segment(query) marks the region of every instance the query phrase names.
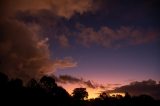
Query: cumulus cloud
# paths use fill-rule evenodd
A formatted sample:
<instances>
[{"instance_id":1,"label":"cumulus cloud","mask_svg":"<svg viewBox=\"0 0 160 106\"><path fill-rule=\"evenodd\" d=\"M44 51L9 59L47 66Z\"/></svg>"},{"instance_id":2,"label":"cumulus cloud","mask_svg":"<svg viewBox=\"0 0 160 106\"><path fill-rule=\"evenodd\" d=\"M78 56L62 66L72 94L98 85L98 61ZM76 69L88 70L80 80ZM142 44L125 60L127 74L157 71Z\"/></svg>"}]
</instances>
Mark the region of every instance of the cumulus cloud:
<instances>
[{"instance_id":1,"label":"cumulus cloud","mask_svg":"<svg viewBox=\"0 0 160 106\"><path fill-rule=\"evenodd\" d=\"M83 14L84 12L91 11L93 7L93 0L60 0L56 1L58 0L53 0L52 2L52 6L55 10L56 12L57 10L57 15L62 16L68 18L69 18L75 14L76 13L78 13Z\"/></svg>"},{"instance_id":2,"label":"cumulus cloud","mask_svg":"<svg viewBox=\"0 0 160 106\"><path fill-rule=\"evenodd\" d=\"M133 82L128 85L122 86L118 88L114 89L116 90L110 91L108 92L127 92L132 95L137 96L143 94L149 95L157 99L160 99L160 91L159 93L160 89L160 82L159 84L155 81L151 79L148 80L139 82L137 81Z\"/></svg>"},{"instance_id":3,"label":"cumulus cloud","mask_svg":"<svg viewBox=\"0 0 160 106\"><path fill-rule=\"evenodd\" d=\"M2 23L0 23L1 31L0 52L1 62L0 66L2 71L12 78L19 77L23 79L25 79L31 77L36 77L40 75L38 74L43 74L46 72L47 72L52 69L52 60L50 60L50 52L48 48L47 38L44 39L39 37L35 32L27 27L23 24L16 21L6 21Z\"/></svg>"},{"instance_id":4,"label":"cumulus cloud","mask_svg":"<svg viewBox=\"0 0 160 106\"><path fill-rule=\"evenodd\" d=\"M153 30L149 29L145 29L133 27L120 26L122 27L115 29L113 29L107 26L103 26L98 30L93 29L95 28L90 27L86 27L82 25L78 25L77 30L78 28L79 32L77 36L77 42L87 47L92 46L90 45L96 44L100 45L104 47L111 48L116 48L128 46L135 45L143 44L152 42L156 40L159 36L159 35L158 31Z\"/></svg>"},{"instance_id":5,"label":"cumulus cloud","mask_svg":"<svg viewBox=\"0 0 160 106\"><path fill-rule=\"evenodd\" d=\"M49 42L51 38L47 36L42 36L47 34L43 32L43 28L45 29L43 25L47 24L48 26L51 25L49 21L48 20L47 22L48 18L54 19L52 25L56 23L55 27L58 23L57 22L58 18L56 17L63 17L68 18L76 12L81 12L81 13L85 12L83 10L86 7L82 4L79 4L79 2L75 5L80 8L78 9L74 9L68 10L68 13L63 15L59 15L59 9L62 13L63 9L71 7L70 4L71 6L73 0L59 0L58 2L55 0L1 0L0 3L0 13L1 11L0 23L0 71L6 74L11 78L20 78L25 81L31 78L37 78L41 77L41 76L49 73L53 73L58 69L62 69L74 67L78 64L71 58L67 57L63 59L59 59L53 60L51 57L51 53L49 47ZM25 22L16 18L18 13L22 14L22 13L30 16L28 17L33 16L35 20L29 23L30 22ZM67 42L67 38L63 37L60 40L62 46L66 46ZM33 15L42 15L41 18L36 19ZM68 6L64 8L61 4L62 4L67 2ZM44 14L40 14L42 13L40 12L44 10L48 10L49 11ZM47 13L49 13L54 15L49 15L49 17ZM80 11L81 6L82 5L83 9L81 10ZM46 18L44 20L44 17L48 17ZM62 43L62 41L66 41ZM86 11L89 9L85 10Z\"/></svg>"},{"instance_id":6,"label":"cumulus cloud","mask_svg":"<svg viewBox=\"0 0 160 106\"><path fill-rule=\"evenodd\" d=\"M29 27L24 24L17 21L11 21L5 21L0 23L0 32L1 36L0 43L0 71L6 74L11 78L20 78L24 80L28 80L30 78L37 78L48 73L54 72L58 69L62 69L74 67L78 64L74 62L72 58L68 58L60 59L55 60L51 59L48 41L50 39L42 37L38 35L37 30L40 29L36 26L33 26L33 28Z\"/></svg>"},{"instance_id":7,"label":"cumulus cloud","mask_svg":"<svg viewBox=\"0 0 160 106\"><path fill-rule=\"evenodd\" d=\"M53 14L56 14L58 16L68 18L68 19L76 13L84 14L82 13L89 11L90 11L94 8L93 4L93 0L13 0L1 0L1 4L3 4L1 8L3 9L3 14L8 15L14 14L18 11L29 11L36 12L40 10L52 10Z\"/></svg>"}]
</instances>

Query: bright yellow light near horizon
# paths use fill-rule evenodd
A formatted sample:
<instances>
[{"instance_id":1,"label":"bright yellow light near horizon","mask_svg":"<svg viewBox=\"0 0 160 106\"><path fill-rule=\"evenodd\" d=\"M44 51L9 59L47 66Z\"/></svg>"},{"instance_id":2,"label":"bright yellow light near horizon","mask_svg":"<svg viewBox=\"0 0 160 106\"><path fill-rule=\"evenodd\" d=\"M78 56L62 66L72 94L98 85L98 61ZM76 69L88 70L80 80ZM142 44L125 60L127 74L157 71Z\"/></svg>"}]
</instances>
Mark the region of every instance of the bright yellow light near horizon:
<instances>
[{"instance_id":1,"label":"bright yellow light near horizon","mask_svg":"<svg viewBox=\"0 0 160 106\"><path fill-rule=\"evenodd\" d=\"M88 98L86 99L94 99L98 97L99 97L99 96L102 91L102 89L98 88L92 89L94 88L86 88L86 89L88 93ZM60 86L63 86L67 91L71 96L73 91L73 90L78 87L79 87L79 84L63 84ZM112 97L116 97L117 95L121 95L123 98L125 95L125 93L121 92L117 93L111 92L106 94L108 94L108 95Z\"/></svg>"},{"instance_id":2,"label":"bright yellow light near horizon","mask_svg":"<svg viewBox=\"0 0 160 106\"><path fill-rule=\"evenodd\" d=\"M101 89L95 88L97 89L87 88L88 95L88 99L93 99L98 97L100 93L98 92L101 92Z\"/></svg>"},{"instance_id":3,"label":"bright yellow light near horizon","mask_svg":"<svg viewBox=\"0 0 160 106\"><path fill-rule=\"evenodd\" d=\"M119 93L109 93L109 96L114 97L118 96L116 95L121 95L123 98L125 95L125 93L121 93L123 92Z\"/></svg>"},{"instance_id":4,"label":"bright yellow light near horizon","mask_svg":"<svg viewBox=\"0 0 160 106\"><path fill-rule=\"evenodd\" d=\"M98 97L97 93L90 93L89 91L89 94L88 99L93 99Z\"/></svg>"},{"instance_id":5,"label":"bright yellow light near horizon","mask_svg":"<svg viewBox=\"0 0 160 106\"><path fill-rule=\"evenodd\" d=\"M88 93L88 98L86 99L93 99L98 97L99 96L99 92L100 92L103 90L99 88L94 89L92 88L86 88L86 89ZM72 93L74 89L79 87L79 84L59 84L59 86L61 86L65 88L70 95L72 95ZM83 86L82 85L82 87L83 87Z\"/></svg>"}]
</instances>

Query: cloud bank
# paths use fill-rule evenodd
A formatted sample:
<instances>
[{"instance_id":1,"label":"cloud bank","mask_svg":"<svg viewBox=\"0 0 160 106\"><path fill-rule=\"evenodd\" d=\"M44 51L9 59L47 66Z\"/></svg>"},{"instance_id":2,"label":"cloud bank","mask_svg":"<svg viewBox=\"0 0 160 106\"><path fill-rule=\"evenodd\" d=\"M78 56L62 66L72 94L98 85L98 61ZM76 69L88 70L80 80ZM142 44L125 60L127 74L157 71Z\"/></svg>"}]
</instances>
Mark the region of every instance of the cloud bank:
<instances>
[{"instance_id":1,"label":"cloud bank","mask_svg":"<svg viewBox=\"0 0 160 106\"><path fill-rule=\"evenodd\" d=\"M110 91L108 92L127 92L132 95L137 96L143 94L149 95L157 99L160 99L160 91L159 93L160 89L160 83L155 83L157 82L151 79L143 81L140 82L136 81L131 83L128 85L122 86L118 88L114 89L116 90Z\"/></svg>"},{"instance_id":2,"label":"cloud bank","mask_svg":"<svg viewBox=\"0 0 160 106\"><path fill-rule=\"evenodd\" d=\"M1 31L0 30L1 35L0 44L0 71L8 75L9 77L14 78L18 77L24 80L31 78L37 78L48 73L54 72L58 69L63 69L73 67L75 67L77 63L74 62L72 58L66 58L63 60L52 60L51 57L50 51L49 49L48 38L44 38L38 35L36 31L38 30L35 28L28 28L25 24L17 22L18 21L5 21L0 23L0 27ZM32 30L35 29L37 30Z\"/></svg>"},{"instance_id":3,"label":"cloud bank","mask_svg":"<svg viewBox=\"0 0 160 106\"><path fill-rule=\"evenodd\" d=\"M4 15L12 15L16 13L18 11L29 11L36 12L40 10L51 10L53 14L56 14L57 16L64 17L68 19L76 13L78 13L82 14L89 11L92 11L93 7L94 8L93 4L93 0L57 0L59 1L55 0L22 0L24 1L20 0L1 0L2 10Z\"/></svg>"},{"instance_id":4,"label":"cloud bank","mask_svg":"<svg viewBox=\"0 0 160 106\"><path fill-rule=\"evenodd\" d=\"M38 78L49 73L53 73L58 69L62 69L74 67L78 64L71 58L67 58L54 60L51 57L51 52L49 48L49 42L50 38L42 36L44 34L41 34L42 26L34 22L30 24L20 21L16 18L17 13L22 12L36 13L42 10L51 10L54 15L58 15L59 17L70 18L75 12L83 14L82 13L89 10L90 6L91 4L92 6L91 0L83 0L83 2L76 1L72 0L59 0L57 3L57 0L22 0L1 0L0 3L0 13L1 11L0 23L0 71L6 74L11 78L20 78L25 81L30 79L31 78ZM62 38L59 40L64 41L65 39L66 38ZM66 7L65 7L61 4L67 4ZM75 7L71 6L74 2L75 6Z\"/></svg>"},{"instance_id":5,"label":"cloud bank","mask_svg":"<svg viewBox=\"0 0 160 106\"><path fill-rule=\"evenodd\" d=\"M66 84L68 83L73 84L80 84L86 86L88 88L97 89L98 88L103 89L107 88L101 84L96 83L90 80L87 80L87 81L82 78L78 78L68 75L61 75L58 77L54 76L52 77L56 79L55 80L59 83Z\"/></svg>"}]
</instances>

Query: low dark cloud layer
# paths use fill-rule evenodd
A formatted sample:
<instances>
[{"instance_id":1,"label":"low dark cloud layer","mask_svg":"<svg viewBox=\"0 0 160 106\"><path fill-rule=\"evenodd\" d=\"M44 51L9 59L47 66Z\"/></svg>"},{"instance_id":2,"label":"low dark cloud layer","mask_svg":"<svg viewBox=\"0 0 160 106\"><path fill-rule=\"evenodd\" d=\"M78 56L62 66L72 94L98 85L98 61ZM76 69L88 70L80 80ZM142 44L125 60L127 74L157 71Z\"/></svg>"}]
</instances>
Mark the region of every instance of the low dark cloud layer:
<instances>
[{"instance_id":1,"label":"low dark cloud layer","mask_svg":"<svg viewBox=\"0 0 160 106\"><path fill-rule=\"evenodd\" d=\"M83 78L79 78L69 75L61 75L57 77L58 76L53 75L52 76L58 83L67 84L67 83L74 84L78 84L83 85L88 88L97 89L106 90L113 89L121 85L122 84L100 84L94 81L88 80L84 80Z\"/></svg>"},{"instance_id":2,"label":"low dark cloud layer","mask_svg":"<svg viewBox=\"0 0 160 106\"><path fill-rule=\"evenodd\" d=\"M106 87L101 84L96 83L90 80L87 80L87 81L82 78L78 78L68 75L60 75L59 77L53 76L53 79L54 77L56 81L60 83L67 84L67 83L76 84L81 84L87 87L88 88L97 89L95 88L105 89Z\"/></svg>"},{"instance_id":3,"label":"low dark cloud layer","mask_svg":"<svg viewBox=\"0 0 160 106\"><path fill-rule=\"evenodd\" d=\"M108 92L128 92L129 94L137 96L143 94L149 95L157 99L160 99L160 83L155 83L157 82L151 79L148 80L139 82L137 81L133 82L128 85L122 86L118 88L114 89L116 90L110 91Z\"/></svg>"}]
</instances>

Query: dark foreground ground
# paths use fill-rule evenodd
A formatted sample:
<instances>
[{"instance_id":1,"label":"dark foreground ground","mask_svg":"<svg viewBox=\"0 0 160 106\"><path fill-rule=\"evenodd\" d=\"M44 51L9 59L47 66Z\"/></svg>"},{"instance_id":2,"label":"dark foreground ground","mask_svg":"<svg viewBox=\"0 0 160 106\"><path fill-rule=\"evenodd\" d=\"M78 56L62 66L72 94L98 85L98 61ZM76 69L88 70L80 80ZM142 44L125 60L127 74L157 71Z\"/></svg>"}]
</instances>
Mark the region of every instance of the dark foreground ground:
<instances>
[{"instance_id":1,"label":"dark foreground ground","mask_svg":"<svg viewBox=\"0 0 160 106\"><path fill-rule=\"evenodd\" d=\"M83 99L89 94L86 92L84 88L77 88L74 92L72 96L68 94L68 93L65 89L61 87L56 84L54 79L50 77L45 76L43 77L38 81L32 79L24 86L23 82L19 79L9 80L7 76L4 74L0 73L0 106L8 106L6 105L14 106L18 105L25 106L23 105L32 106L42 105L45 106L160 106L160 100L156 100L151 97L152 96L146 95L142 95L133 97L128 94L127 93L125 97L123 97L119 95L115 97L110 97L105 93L100 94L100 96L94 99L88 100Z\"/></svg>"}]
</instances>

